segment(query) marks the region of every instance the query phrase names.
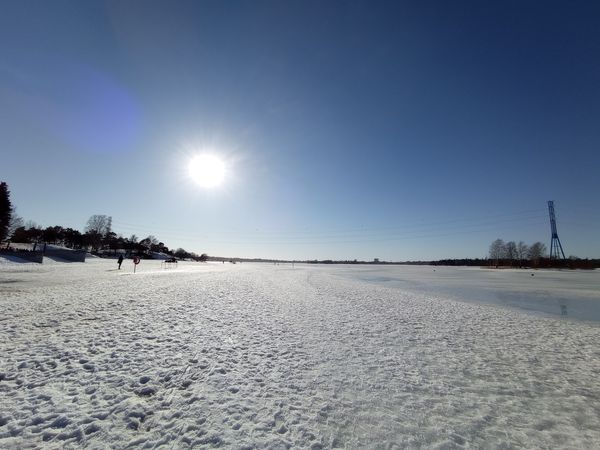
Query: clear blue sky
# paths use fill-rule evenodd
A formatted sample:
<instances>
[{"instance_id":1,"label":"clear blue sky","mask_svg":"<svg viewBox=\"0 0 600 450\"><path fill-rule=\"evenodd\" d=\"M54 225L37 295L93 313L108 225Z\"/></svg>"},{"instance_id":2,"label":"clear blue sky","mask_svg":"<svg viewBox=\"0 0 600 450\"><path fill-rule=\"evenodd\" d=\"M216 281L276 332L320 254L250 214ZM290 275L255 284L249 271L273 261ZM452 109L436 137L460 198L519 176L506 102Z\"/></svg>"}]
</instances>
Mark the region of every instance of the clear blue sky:
<instances>
[{"instance_id":1,"label":"clear blue sky","mask_svg":"<svg viewBox=\"0 0 600 450\"><path fill-rule=\"evenodd\" d=\"M559 232L566 254L600 258L600 2L478 1L367 1L168 1L3 1L0 19L0 178L9 184L18 214L43 226L60 225L83 229L90 214L112 215L116 233L145 237L151 233L171 247L224 256L401 260L485 256L492 239L550 242L546 201L555 200ZM229 171L225 185L204 191L187 179L187 162L194 154L209 151L225 160Z\"/></svg>"}]
</instances>

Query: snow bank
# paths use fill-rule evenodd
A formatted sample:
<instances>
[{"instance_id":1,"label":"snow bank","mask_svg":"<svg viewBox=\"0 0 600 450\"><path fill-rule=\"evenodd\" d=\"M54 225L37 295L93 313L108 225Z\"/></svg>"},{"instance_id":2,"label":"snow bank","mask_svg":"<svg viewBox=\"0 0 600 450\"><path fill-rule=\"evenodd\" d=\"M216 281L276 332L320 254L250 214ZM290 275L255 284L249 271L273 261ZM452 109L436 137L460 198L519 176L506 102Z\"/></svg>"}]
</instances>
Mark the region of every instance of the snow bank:
<instances>
[{"instance_id":1,"label":"snow bank","mask_svg":"<svg viewBox=\"0 0 600 450\"><path fill-rule=\"evenodd\" d=\"M8 267L15 264L40 264L38 263L33 263L23 258L6 253L2 254L0 254L0 267Z\"/></svg>"},{"instance_id":2,"label":"snow bank","mask_svg":"<svg viewBox=\"0 0 600 450\"><path fill-rule=\"evenodd\" d=\"M119 272L114 261L98 261L30 268L2 266L0 273L0 330L4 338L0 342L0 448L90 447L249 448L593 448L600 447L599 384L600 330L595 324L525 315L506 309L458 302L428 294L375 285L359 279L339 276L341 268L180 263L178 270L161 270L159 261L141 261L135 276L129 260Z\"/></svg>"}]
</instances>

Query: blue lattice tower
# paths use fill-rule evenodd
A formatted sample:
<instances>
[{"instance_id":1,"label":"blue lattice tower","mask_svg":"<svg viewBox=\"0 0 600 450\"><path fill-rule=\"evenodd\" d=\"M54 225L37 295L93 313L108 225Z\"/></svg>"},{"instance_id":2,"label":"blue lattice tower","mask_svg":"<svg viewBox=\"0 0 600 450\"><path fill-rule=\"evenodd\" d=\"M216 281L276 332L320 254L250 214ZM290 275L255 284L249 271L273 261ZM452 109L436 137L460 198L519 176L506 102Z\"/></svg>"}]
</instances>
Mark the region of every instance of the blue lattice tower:
<instances>
[{"instance_id":1,"label":"blue lattice tower","mask_svg":"<svg viewBox=\"0 0 600 450\"><path fill-rule=\"evenodd\" d=\"M562 259L566 259L564 253L560 240L558 236L557 231L556 221L553 201L548 201L549 214L550 218L551 232L552 234L550 248L550 259L559 259L562 254Z\"/></svg>"}]
</instances>

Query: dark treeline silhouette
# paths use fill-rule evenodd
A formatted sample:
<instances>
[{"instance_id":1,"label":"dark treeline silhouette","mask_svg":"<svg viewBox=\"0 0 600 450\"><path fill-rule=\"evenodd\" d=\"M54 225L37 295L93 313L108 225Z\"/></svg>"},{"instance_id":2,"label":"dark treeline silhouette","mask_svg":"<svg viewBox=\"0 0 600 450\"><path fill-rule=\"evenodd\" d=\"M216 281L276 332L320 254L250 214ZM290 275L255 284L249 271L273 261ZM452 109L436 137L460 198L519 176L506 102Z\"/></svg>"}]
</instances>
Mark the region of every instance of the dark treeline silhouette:
<instances>
[{"instance_id":1,"label":"dark treeline silhouette","mask_svg":"<svg viewBox=\"0 0 600 450\"><path fill-rule=\"evenodd\" d=\"M522 241L519 242L511 241L506 242L501 239L496 239L490 244L488 265L496 267L514 267L557 268L590 269L600 267L598 263L599 259L582 259L571 255L568 259L548 258L546 245L538 241L529 246Z\"/></svg>"},{"instance_id":2,"label":"dark treeline silhouette","mask_svg":"<svg viewBox=\"0 0 600 450\"><path fill-rule=\"evenodd\" d=\"M466 266L489 267L511 267L534 268L557 268L580 269L589 269L600 268L600 259L583 259L574 257L564 260L550 259L546 257L542 257L535 260L523 259L520 266L509 260L500 260L480 258L447 259L435 260L399 261L391 261L327 260L287 261L281 262L299 262L311 264L350 264L373 265L420 265L443 266Z\"/></svg>"},{"instance_id":3,"label":"dark treeline silhouette","mask_svg":"<svg viewBox=\"0 0 600 450\"><path fill-rule=\"evenodd\" d=\"M15 228L10 237L10 242L14 243L47 244L57 245L72 249L84 249L103 257L115 257L123 253L127 256L138 256L142 258L152 258L152 253L160 253L181 259L190 259L201 261L207 261L207 254L198 255L193 252L189 252L180 247L175 250L169 249L165 244L152 235L140 240L135 234L129 237L125 237L112 231L112 217L104 215L93 215L89 219L83 232L72 228L58 226L41 227L32 222Z\"/></svg>"},{"instance_id":4,"label":"dark treeline silhouette","mask_svg":"<svg viewBox=\"0 0 600 450\"><path fill-rule=\"evenodd\" d=\"M423 262L410 262L407 264L426 264L444 266L478 266L482 267L486 266L490 267L539 268L557 268L580 269L589 269L600 268L600 259L584 259L573 257L569 259L562 260L550 259L546 257L541 257L534 260L528 259L521 260L519 265L514 260L494 259L447 259L435 261Z\"/></svg>"},{"instance_id":5,"label":"dark treeline silhouette","mask_svg":"<svg viewBox=\"0 0 600 450\"><path fill-rule=\"evenodd\" d=\"M0 181L0 243L5 251L10 250L10 243L30 243L36 248L43 244L50 244L62 246L67 248L90 251L99 256L116 256L123 253L127 256L138 256L142 258L152 258L154 253L159 253L181 259L191 259L199 261L206 261L209 257L205 254L198 255L193 252L189 252L182 248L171 250L154 236L150 235L141 240L134 234L129 237L120 236L112 230L112 217L105 215L92 215L88 220L83 232L75 229L58 225L43 228L32 222L24 223L23 219L18 216L10 200L10 193L7 183Z\"/></svg>"}]
</instances>

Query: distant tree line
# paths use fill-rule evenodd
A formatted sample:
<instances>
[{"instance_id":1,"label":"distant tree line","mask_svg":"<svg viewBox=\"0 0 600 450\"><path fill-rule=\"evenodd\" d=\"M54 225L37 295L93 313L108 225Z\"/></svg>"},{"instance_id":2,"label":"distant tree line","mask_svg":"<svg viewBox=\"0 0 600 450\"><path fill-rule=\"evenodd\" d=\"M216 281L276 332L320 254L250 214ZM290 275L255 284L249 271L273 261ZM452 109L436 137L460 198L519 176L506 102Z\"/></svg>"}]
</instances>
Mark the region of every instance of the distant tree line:
<instances>
[{"instance_id":1,"label":"distant tree line","mask_svg":"<svg viewBox=\"0 0 600 450\"><path fill-rule=\"evenodd\" d=\"M0 242L10 240L10 242L39 244L44 243L58 245L73 249L85 249L101 256L112 255L123 252L130 255L149 257L152 252L161 253L181 259L192 259L205 262L208 258L206 254L198 255L180 248L172 250L154 236L150 235L141 240L134 234L129 237L124 237L115 233L112 229L112 217L105 215L92 215L88 220L83 233L75 229L57 225L44 228L31 221L25 223L22 218L18 216L10 200L10 192L5 182L0 182Z\"/></svg>"},{"instance_id":2,"label":"distant tree line","mask_svg":"<svg viewBox=\"0 0 600 450\"><path fill-rule=\"evenodd\" d=\"M540 261L546 254L546 245L538 241L529 246L522 241L515 243L515 241L510 241L506 242L502 239L496 239L491 244L489 250L489 260L496 266L504 265L521 267L525 264L533 266L538 266Z\"/></svg>"},{"instance_id":3,"label":"distant tree line","mask_svg":"<svg viewBox=\"0 0 600 450\"><path fill-rule=\"evenodd\" d=\"M496 261L491 259L483 258L461 258L458 259L424 260L402 261L381 261L377 262L373 261L337 260L314 260L292 261L280 261L283 262L299 262L311 264L349 264L372 265L419 265L442 266L472 266L476 267L495 266ZM523 260L521 267L552 268L589 269L600 268L600 259L583 259L575 257L571 257L565 260L550 259L546 257L542 257L534 263L527 259ZM514 262L503 264L506 266L518 267ZM498 268L505 262L501 260Z\"/></svg>"},{"instance_id":4,"label":"distant tree line","mask_svg":"<svg viewBox=\"0 0 600 450\"><path fill-rule=\"evenodd\" d=\"M172 250L152 235L139 239L134 233L129 237L125 237L116 233L112 230L112 217L104 215L92 215L88 221L83 233L75 229L58 226L41 227L30 221L26 225L16 228L10 239L14 243L45 243L59 245L74 249L85 249L102 256L116 255L123 252L127 254L150 258L151 253L161 253L183 259L206 260L206 254L198 255L193 252L189 252L181 248Z\"/></svg>"},{"instance_id":5,"label":"distant tree line","mask_svg":"<svg viewBox=\"0 0 600 450\"><path fill-rule=\"evenodd\" d=\"M575 256L571 256L566 260L547 258L547 246L539 241L527 246L522 240L517 243L510 241L506 242L499 238L492 242L489 249L489 265L497 267L503 266L516 267L536 267L579 268L586 268L586 269L598 267L598 260L582 259Z\"/></svg>"},{"instance_id":6,"label":"distant tree line","mask_svg":"<svg viewBox=\"0 0 600 450\"><path fill-rule=\"evenodd\" d=\"M83 233L75 229L58 226L41 227L31 221L25 222L17 213L10 200L10 192L5 182L0 182L0 243L7 241L23 243L45 243L59 245L74 249L86 249L101 256L112 255L122 252L148 258L152 252L163 253L173 257L184 259L226 261L285 262L301 262L313 264L367 264L388 265L392 264L463 266L554 267L593 269L600 267L600 259L582 259L572 256L565 260L548 259L546 246L540 241L528 246L523 242L505 241L497 238L489 247L489 259L468 258L460 259L446 259L434 261L408 261L400 262L345 260L312 260L298 261L255 258L227 258L209 257L204 253L200 255L180 248L172 250L154 236L150 235L141 240L134 234L127 238L112 232L112 217L104 215L94 215L89 218Z\"/></svg>"}]
</instances>

